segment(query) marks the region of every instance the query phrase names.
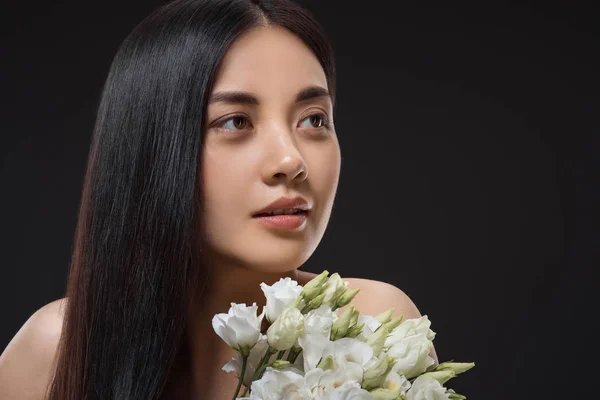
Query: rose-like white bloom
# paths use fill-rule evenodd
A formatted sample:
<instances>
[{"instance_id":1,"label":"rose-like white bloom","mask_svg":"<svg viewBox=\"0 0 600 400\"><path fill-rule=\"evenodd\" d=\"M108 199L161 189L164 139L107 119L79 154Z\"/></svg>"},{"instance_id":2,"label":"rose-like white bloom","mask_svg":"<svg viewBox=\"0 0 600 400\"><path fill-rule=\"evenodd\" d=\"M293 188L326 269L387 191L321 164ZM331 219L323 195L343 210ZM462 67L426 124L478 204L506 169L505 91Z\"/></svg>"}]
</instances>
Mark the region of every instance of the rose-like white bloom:
<instances>
[{"instance_id":1,"label":"rose-like white bloom","mask_svg":"<svg viewBox=\"0 0 600 400\"><path fill-rule=\"evenodd\" d=\"M256 303L249 307L244 304L231 303L231 306L227 314L223 313L216 314L212 320L212 325L215 332L227 343L229 347L238 351L244 356L248 356L250 351L258 341L261 335L260 329L265 312L264 310L258 317L257 312L258 307Z\"/></svg>"},{"instance_id":2,"label":"rose-like white bloom","mask_svg":"<svg viewBox=\"0 0 600 400\"><path fill-rule=\"evenodd\" d=\"M267 330L267 339L270 346L278 351L290 349L296 342L299 336L302 332L304 328L304 316L297 308L291 307L284 310L275 321Z\"/></svg>"},{"instance_id":3,"label":"rose-like white bloom","mask_svg":"<svg viewBox=\"0 0 600 400\"><path fill-rule=\"evenodd\" d=\"M430 329L431 323L426 315L421 317L417 318L403 320L390 334L386 339L384 346L385 349L387 349L405 338L409 336L420 334L424 335L432 342L435 336L435 332Z\"/></svg>"},{"instance_id":4,"label":"rose-like white bloom","mask_svg":"<svg viewBox=\"0 0 600 400\"><path fill-rule=\"evenodd\" d=\"M436 334L430 328L431 324L426 315L422 317L404 320L385 338L384 350L387 350L388 354L396 359L397 363L393 370L401 375L405 375L409 379L413 378L422 373L435 362L429 355L433 346L432 340Z\"/></svg>"},{"instance_id":5,"label":"rose-like white bloom","mask_svg":"<svg viewBox=\"0 0 600 400\"><path fill-rule=\"evenodd\" d=\"M426 371L429 366L433 365L435 361L428 355L433 347L433 343L423 334L409 336L398 342L388 349L387 353L395 359L396 363L392 370L401 375L405 375L408 380Z\"/></svg>"},{"instance_id":6,"label":"rose-like white bloom","mask_svg":"<svg viewBox=\"0 0 600 400\"><path fill-rule=\"evenodd\" d=\"M337 319L336 313L331 310L331 308L322 304L319 308L309 311L305 316L304 330L298 338L298 344L303 350L304 371L308 371L315 368L321 358L323 350L328 345L332 326Z\"/></svg>"},{"instance_id":7,"label":"rose-like white bloom","mask_svg":"<svg viewBox=\"0 0 600 400\"><path fill-rule=\"evenodd\" d=\"M446 388L435 379L424 377L417 377L413 382L411 388L406 392L406 400L449 400L449 396L446 392Z\"/></svg>"},{"instance_id":8,"label":"rose-like white bloom","mask_svg":"<svg viewBox=\"0 0 600 400\"><path fill-rule=\"evenodd\" d=\"M334 394L338 398L348 398L340 396L358 395L355 390L351 391L348 389L355 388L360 389L360 381L354 379L359 371L350 371L342 367L333 369L324 370L320 368L316 368L305 374L305 386L308 390L311 399L327 400L333 398ZM354 368L361 369L356 364ZM363 394L360 390L358 393ZM366 398L371 400L371 397Z\"/></svg>"},{"instance_id":9,"label":"rose-like white bloom","mask_svg":"<svg viewBox=\"0 0 600 400\"><path fill-rule=\"evenodd\" d=\"M270 286L262 282L260 286L266 298L266 318L271 323L276 320L283 310L292 304L301 293L303 288L298 283L298 282L288 277L284 277Z\"/></svg>"},{"instance_id":10,"label":"rose-like white bloom","mask_svg":"<svg viewBox=\"0 0 600 400\"><path fill-rule=\"evenodd\" d=\"M373 396L366 390L361 388L357 382L345 382L340 386L332 389L326 392L323 396L315 397L315 400L373 400Z\"/></svg>"},{"instance_id":11,"label":"rose-like white bloom","mask_svg":"<svg viewBox=\"0 0 600 400\"><path fill-rule=\"evenodd\" d=\"M361 341L351 338L342 338L335 341L330 342L323 352L323 356L332 355L335 361L338 363L345 361L355 363L363 367L367 366L371 361L374 355L371 347L367 344Z\"/></svg>"},{"instance_id":12,"label":"rose-like white bloom","mask_svg":"<svg viewBox=\"0 0 600 400\"><path fill-rule=\"evenodd\" d=\"M267 400L298 399L309 399L305 387L305 381L302 375L290 370L279 370L267 367L261 379L252 382L250 396L246 399Z\"/></svg>"},{"instance_id":13,"label":"rose-like white bloom","mask_svg":"<svg viewBox=\"0 0 600 400\"><path fill-rule=\"evenodd\" d=\"M370 364L373 357L373 352L371 347L365 343L355 339L349 338L342 338L335 341L330 341L323 351L322 356L324 361L330 356L333 361L334 369L338 373L343 375L345 381L355 381L360 383L363 379L364 369Z\"/></svg>"},{"instance_id":14,"label":"rose-like white bloom","mask_svg":"<svg viewBox=\"0 0 600 400\"><path fill-rule=\"evenodd\" d=\"M338 273L333 273L323 285L323 288L321 294L325 294L322 304L330 306L330 307L334 305L340 295L345 292L349 284L347 281L343 281Z\"/></svg>"},{"instance_id":15,"label":"rose-like white bloom","mask_svg":"<svg viewBox=\"0 0 600 400\"><path fill-rule=\"evenodd\" d=\"M268 348L267 335L262 334L255 346L252 348L248 357L246 368L243 381L244 385L250 386L252 378L260 361L265 354ZM238 351L233 358L222 367L222 370L228 373L235 372L239 379L241 373L243 360L241 355Z\"/></svg>"}]
</instances>

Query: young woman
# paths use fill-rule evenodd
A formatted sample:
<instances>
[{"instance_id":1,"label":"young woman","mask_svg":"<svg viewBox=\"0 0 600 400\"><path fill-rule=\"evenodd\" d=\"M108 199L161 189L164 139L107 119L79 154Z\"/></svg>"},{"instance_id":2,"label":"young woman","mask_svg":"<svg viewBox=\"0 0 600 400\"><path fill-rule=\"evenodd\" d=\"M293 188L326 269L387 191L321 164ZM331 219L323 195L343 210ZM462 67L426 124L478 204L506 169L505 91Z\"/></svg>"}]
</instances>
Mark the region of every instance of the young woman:
<instances>
[{"instance_id":1,"label":"young woman","mask_svg":"<svg viewBox=\"0 0 600 400\"><path fill-rule=\"evenodd\" d=\"M87 168L66 297L42 307L25 323L0 358L0 399L230 399L238 380L220 369L234 354L212 329L211 318L217 313L227 311L231 302L264 305L260 282L271 284L286 276L304 284L316 275L297 269L311 256L323 235L331 213L341 167L340 149L334 125L335 71L332 51L321 28L309 13L289 0L178 0L160 8L141 23L125 41L114 59L102 94ZM412 301L398 288L378 281L348 278L349 286L362 288L353 303L361 313L377 314L393 306L407 318L421 316Z\"/></svg>"}]
</instances>

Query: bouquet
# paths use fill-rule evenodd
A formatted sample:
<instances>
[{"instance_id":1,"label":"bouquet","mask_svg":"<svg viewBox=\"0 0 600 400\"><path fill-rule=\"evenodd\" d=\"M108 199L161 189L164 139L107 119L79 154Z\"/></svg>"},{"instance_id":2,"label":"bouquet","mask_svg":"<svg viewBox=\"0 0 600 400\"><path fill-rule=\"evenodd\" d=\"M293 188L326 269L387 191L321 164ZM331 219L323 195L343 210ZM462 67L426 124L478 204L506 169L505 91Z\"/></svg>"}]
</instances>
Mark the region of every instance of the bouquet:
<instances>
[{"instance_id":1,"label":"bouquet","mask_svg":"<svg viewBox=\"0 0 600 400\"><path fill-rule=\"evenodd\" d=\"M213 329L237 354L221 368L228 373L234 372L240 378L233 399L245 400L254 399L269 400L282 399L321 400L457 400L467 398L443 386L448 380L473 367L474 363L444 362L431 369L435 362L430 356L435 334L430 328L431 323L426 315L415 319L392 318L394 307L376 316L362 315L350 304L360 289L347 289L348 284L336 272L329 277L327 270L303 286L290 278L282 278L271 286L260 283L266 298L266 305L258 316L256 302L252 306L232 303L229 312L215 315L212 321ZM260 330L265 317L270 325L265 333ZM350 305L343 314L338 316L337 309ZM237 397L243 385L242 397Z\"/></svg>"}]
</instances>

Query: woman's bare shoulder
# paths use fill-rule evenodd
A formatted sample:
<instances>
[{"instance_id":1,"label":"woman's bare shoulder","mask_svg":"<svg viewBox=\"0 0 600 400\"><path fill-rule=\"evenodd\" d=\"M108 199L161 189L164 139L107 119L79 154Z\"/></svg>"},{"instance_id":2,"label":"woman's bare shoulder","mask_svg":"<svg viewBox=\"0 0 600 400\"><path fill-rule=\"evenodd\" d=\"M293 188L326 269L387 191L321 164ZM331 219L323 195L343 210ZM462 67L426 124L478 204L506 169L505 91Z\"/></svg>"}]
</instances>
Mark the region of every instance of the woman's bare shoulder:
<instances>
[{"instance_id":1,"label":"woman's bare shoulder","mask_svg":"<svg viewBox=\"0 0 600 400\"><path fill-rule=\"evenodd\" d=\"M0 356L0 399L42 399L52 376L56 352L62 329L62 325L66 302L64 298L49 303L36 310L28 319L11 340Z\"/></svg>"},{"instance_id":2,"label":"woman's bare shoulder","mask_svg":"<svg viewBox=\"0 0 600 400\"><path fill-rule=\"evenodd\" d=\"M360 289L351 304L362 314L369 315L376 315L387 310L391 307L395 307L394 317L401 315L405 318L417 318L421 316L420 312L414 303L406 293L399 288L391 284L380 281L362 278L347 278L342 276L343 280L348 282L348 289ZM319 274L298 270L300 283L304 284ZM345 306L339 310L340 316L348 306Z\"/></svg>"},{"instance_id":3,"label":"woman's bare shoulder","mask_svg":"<svg viewBox=\"0 0 600 400\"><path fill-rule=\"evenodd\" d=\"M360 290L351 303L361 314L370 315L376 315L385 311L392 307L394 308L393 317L402 316L406 319L409 318L419 318L421 314L417 307L410 297L402 290L396 286L386 282L362 278L343 278L348 284L349 289L359 288ZM340 309L340 313L344 311L347 306Z\"/></svg>"}]
</instances>

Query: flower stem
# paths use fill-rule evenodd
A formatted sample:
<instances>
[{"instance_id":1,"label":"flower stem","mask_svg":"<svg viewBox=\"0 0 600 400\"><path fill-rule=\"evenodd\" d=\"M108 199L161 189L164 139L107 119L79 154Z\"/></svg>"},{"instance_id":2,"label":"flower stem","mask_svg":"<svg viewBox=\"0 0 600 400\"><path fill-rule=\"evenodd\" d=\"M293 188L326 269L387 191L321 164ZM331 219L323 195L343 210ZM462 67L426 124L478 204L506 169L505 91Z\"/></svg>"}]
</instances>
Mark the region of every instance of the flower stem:
<instances>
[{"instance_id":1,"label":"flower stem","mask_svg":"<svg viewBox=\"0 0 600 400\"><path fill-rule=\"evenodd\" d=\"M238 394L241 387L242 381L244 380L246 367L247 365L248 356L246 356L242 358L242 366L238 384L236 389L232 400L236 400Z\"/></svg>"},{"instance_id":2,"label":"flower stem","mask_svg":"<svg viewBox=\"0 0 600 400\"><path fill-rule=\"evenodd\" d=\"M242 395L242 397L245 397L249 389L249 387L246 387Z\"/></svg>"},{"instance_id":3,"label":"flower stem","mask_svg":"<svg viewBox=\"0 0 600 400\"><path fill-rule=\"evenodd\" d=\"M264 365L268 362L270 358L276 351L277 350L273 350L269 347L267 350L265 354L258 364L255 371L250 383L261 378L263 370L267 368ZM242 395L243 398L247 393L249 389L249 385L248 387L247 385Z\"/></svg>"},{"instance_id":4,"label":"flower stem","mask_svg":"<svg viewBox=\"0 0 600 400\"><path fill-rule=\"evenodd\" d=\"M299 352L294 352L292 357L290 361L291 365L292 364L294 363L301 352L302 350L297 351Z\"/></svg>"},{"instance_id":5,"label":"flower stem","mask_svg":"<svg viewBox=\"0 0 600 400\"><path fill-rule=\"evenodd\" d=\"M283 350L279 352L276 359L279 360L281 360L282 359L284 354L286 350ZM291 352L291 349L290 350Z\"/></svg>"},{"instance_id":6,"label":"flower stem","mask_svg":"<svg viewBox=\"0 0 600 400\"><path fill-rule=\"evenodd\" d=\"M289 352L287 358L287 362L288 360L291 364L293 362L291 361L295 353L295 351L293 347L292 347Z\"/></svg>"}]
</instances>

